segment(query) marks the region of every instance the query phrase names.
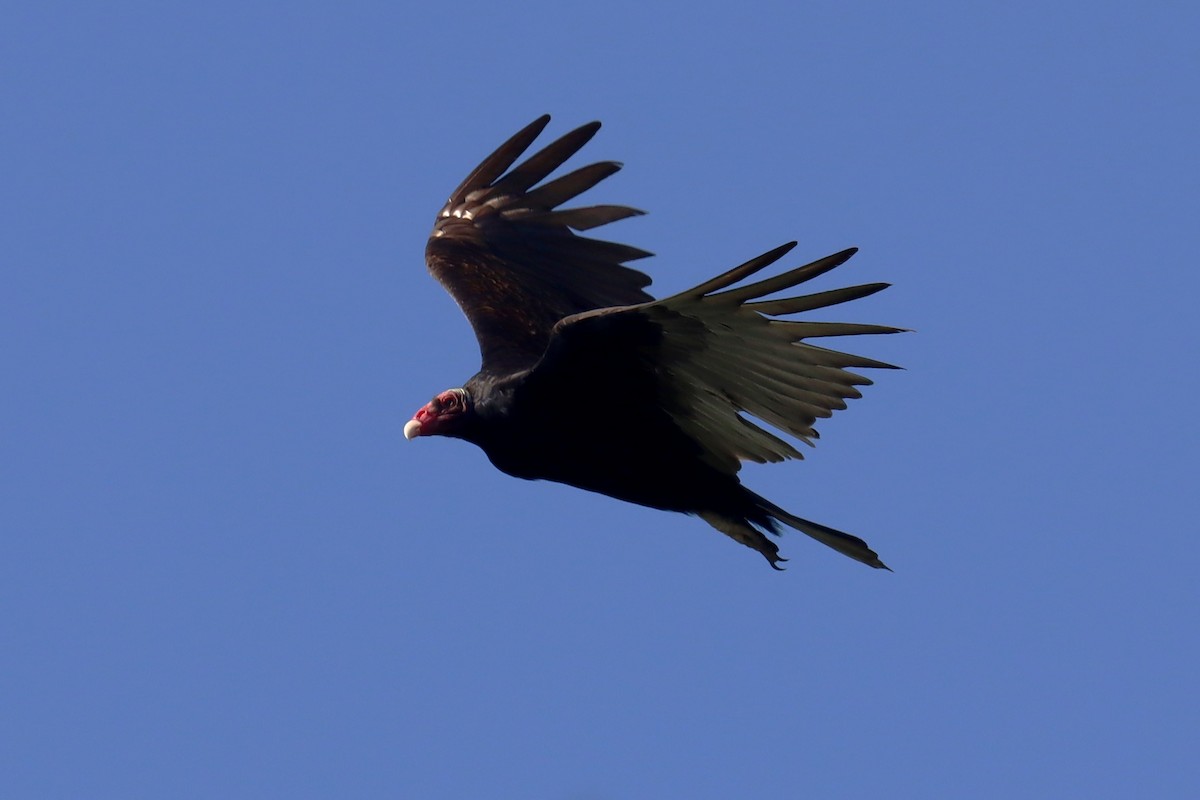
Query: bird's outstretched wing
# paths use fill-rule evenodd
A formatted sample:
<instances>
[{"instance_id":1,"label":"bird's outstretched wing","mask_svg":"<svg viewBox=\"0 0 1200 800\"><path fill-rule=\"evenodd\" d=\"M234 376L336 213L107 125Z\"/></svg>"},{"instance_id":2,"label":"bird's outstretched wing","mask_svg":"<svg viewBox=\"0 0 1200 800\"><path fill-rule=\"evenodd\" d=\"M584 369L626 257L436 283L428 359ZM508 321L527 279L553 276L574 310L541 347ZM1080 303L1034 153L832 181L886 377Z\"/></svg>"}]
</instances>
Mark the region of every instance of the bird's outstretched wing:
<instances>
[{"instance_id":1,"label":"bird's outstretched wing","mask_svg":"<svg viewBox=\"0 0 1200 800\"><path fill-rule=\"evenodd\" d=\"M617 162L602 162L586 166L535 187L590 140L601 125L595 121L565 135L509 170L551 120L547 114L522 129L476 167L453 193L438 216L426 249L427 267L455 299L470 321L479 343L484 369L500 374L530 367L543 355L555 324L565 317L594 309L642 303L654 299L643 290L651 278L623 264L651 254L635 247L587 238L574 233L643 213L627 206L601 205L568 209L557 208L620 169Z\"/></svg>"},{"instance_id":2,"label":"bird's outstretched wing","mask_svg":"<svg viewBox=\"0 0 1200 800\"><path fill-rule=\"evenodd\" d=\"M656 393L652 399L696 446L698 456L711 466L730 475L739 471L741 461L770 462L803 457L792 444L741 416L744 412L811 445L818 436L814 422L846 407L846 399L861 397L857 387L872 381L850 370L860 368L896 368L883 362L814 345L805 340L821 337L894 333L903 329L869 324L781 320L774 317L828 307L873 294L889 284L870 283L796 297L762 300L764 296L791 288L845 263L857 250L849 249L767 279L736 288L728 288L770 265L796 246L794 242L767 253L690 290L668 298L630 307L597 310L568 317L558 324L546 355L530 376L530 382L561 391L568 397L590 392L616 397L622 385Z\"/></svg>"}]
</instances>

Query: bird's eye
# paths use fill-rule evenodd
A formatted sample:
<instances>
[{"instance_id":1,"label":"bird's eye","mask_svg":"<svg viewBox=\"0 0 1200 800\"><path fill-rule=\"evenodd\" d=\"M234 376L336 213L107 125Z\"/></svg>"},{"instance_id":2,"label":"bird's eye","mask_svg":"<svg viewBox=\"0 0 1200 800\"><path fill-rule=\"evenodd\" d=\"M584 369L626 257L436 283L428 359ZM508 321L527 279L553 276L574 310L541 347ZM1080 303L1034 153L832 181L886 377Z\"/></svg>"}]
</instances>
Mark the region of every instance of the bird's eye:
<instances>
[{"instance_id":1,"label":"bird's eye","mask_svg":"<svg viewBox=\"0 0 1200 800\"><path fill-rule=\"evenodd\" d=\"M429 406L432 413L437 414L441 413L443 407L443 403L439 397L434 397L430 402Z\"/></svg>"}]
</instances>

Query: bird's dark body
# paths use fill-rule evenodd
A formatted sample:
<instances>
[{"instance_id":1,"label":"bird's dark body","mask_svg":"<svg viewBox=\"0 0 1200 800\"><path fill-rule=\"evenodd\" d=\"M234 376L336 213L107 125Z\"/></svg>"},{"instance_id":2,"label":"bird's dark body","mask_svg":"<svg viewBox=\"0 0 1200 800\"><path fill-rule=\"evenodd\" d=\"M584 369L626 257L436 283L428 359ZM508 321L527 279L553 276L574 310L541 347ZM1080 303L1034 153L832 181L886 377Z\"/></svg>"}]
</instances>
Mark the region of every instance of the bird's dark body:
<instances>
[{"instance_id":1,"label":"bird's dark body","mask_svg":"<svg viewBox=\"0 0 1200 800\"><path fill-rule=\"evenodd\" d=\"M499 470L518 478L558 482L656 509L693 514L779 566L778 546L768 538L786 524L871 567L886 568L863 540L791 514L741 485L738 475L741 461L773 462L802 456L791 444L745 418L753 416L810 444L818 437L813 424L860 395L856 387L871 381L847 368L888 368L889 364L807 343L808 338L897 332L886 326L779 319L874 294L887 284L865 284L800 296L765 299L836 268L856 252L852 248L755 283L738 285L788 253L794 243L770 251L681 294L657 301L645 291L649 277L624 263L650 254L633 247L582 236L578 233L641 213L629 207L602 205L563 209L559 206L620 169L615 162L599 162L542 182L596 133L598 122L578 128L513 167L550 119L544 116L516 134L470 173L442 209L425 251L428 268L450 291L472 324L482 353L482 370L461 387L440 393L405 427L405 436L446 435L476 443Z\"/></svg>"},{"instance_id":2,"label":"bird's dark body","mask_svg":"<svg viewBox=\"0 0 1200 800\"><path fill-rule=\"evenodd\" d=\"M659 357L664 345L662 328L640 318L615 320L600 314L555 340L544 358L545 369L501 377L480 373L464 385L469 395L480 398L469 426L458 435L480 446L496 469L518 478L557 482L659 510L733 518L774 532L779 528L764 507L764 500L742 485L736 475L718 470L704 460L704 449L677 424L670 397L651 404L644 399L663 396ZM691 338L674 346L702 346L703 330L690 330ZM763 536L760 545L774 556L778 548Z\"/></svg>"},{"instance_id":3,"label":"bird's dark body","mask_svg":"<svg viewBox=\"0 0 1200 800\"><path fill-rule=\"evenodd\" d=\"M681 512L721 511L734 514L740 507L750 511L749 493L734 476L725 475L703 462L700 447L680 430L668 414L648 404L631 404L623 393L545 394L520 385L506 402L487 404L465 438L479 445L497 469L516 477L558 482L657 509Z\"/></svg>"}]
</instances>

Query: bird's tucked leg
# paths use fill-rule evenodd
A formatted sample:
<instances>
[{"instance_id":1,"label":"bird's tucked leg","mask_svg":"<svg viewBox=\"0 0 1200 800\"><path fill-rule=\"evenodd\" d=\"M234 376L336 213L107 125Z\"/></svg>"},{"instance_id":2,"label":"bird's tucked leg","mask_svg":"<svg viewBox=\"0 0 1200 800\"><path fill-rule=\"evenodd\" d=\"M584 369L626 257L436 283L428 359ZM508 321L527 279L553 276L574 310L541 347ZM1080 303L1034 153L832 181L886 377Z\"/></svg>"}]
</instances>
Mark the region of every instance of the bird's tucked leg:
<instances>
[{"instance_id":1,"label":"bird's tucked leg","mask_svg":"<svg viewBox=\"0 0 1200 800\"><path fill-rule=\"evenodd\" d=\"M715 512L699 512L698 516L713 527L740 543L757 551L763 555L774 569L781 571L784 569L778 563L788 560L778 555L779 549L767 536L744 519Z\"/></svg>"}]
</instances>

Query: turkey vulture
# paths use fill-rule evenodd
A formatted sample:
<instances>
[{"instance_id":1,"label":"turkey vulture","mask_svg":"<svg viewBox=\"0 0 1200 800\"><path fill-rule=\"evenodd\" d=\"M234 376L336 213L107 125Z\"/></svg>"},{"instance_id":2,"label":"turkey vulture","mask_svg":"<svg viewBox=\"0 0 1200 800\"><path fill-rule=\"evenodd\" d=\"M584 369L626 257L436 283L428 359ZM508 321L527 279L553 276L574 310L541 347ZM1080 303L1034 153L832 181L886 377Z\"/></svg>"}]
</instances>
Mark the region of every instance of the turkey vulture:
<instances>
[{"instance_id":1,"label":"turkey vulture","mask_svg":"<svg viewBox=\"0 0 1200 800\"><path fill-rule=\"evenodd\" d=\"M864 324L784 320L776 317L832 306L876 293L888 284L871 283L795 297L762 298L794 287L841 265L857 251L854 247L756 282L736 286L786 255L797 243L783 245L678 295L657 301L644 290L651 278L624 264L651 254L631 246L588 238L578 233L644 212L618 205L559 208L621 168L617 162L597 162L541 184L595 135L599 121L576 128L512 168L550 121L547 114L515 134L470 173L440 211L426 249L427 268L456 300L474 329L482 355L481 369L461 387L439 393L404 426L405 438L440 434L476 443L499 470L518 478L551 480L653 508L693 514L735 540L760 552L776 570L783 559L766 533L779 534L781 524L798 530L842 553L875 568L888 568L862 539L793 515L743 486L737 477L741 461L773 462L802 457L793 445L742 416L742 411L811 445L818 436L813 423L861 395L856 387L872 383L850 368L894 368L886 363L808 344L808 338L899 332L897 328Z\"/></svg>"}]
</instances>

